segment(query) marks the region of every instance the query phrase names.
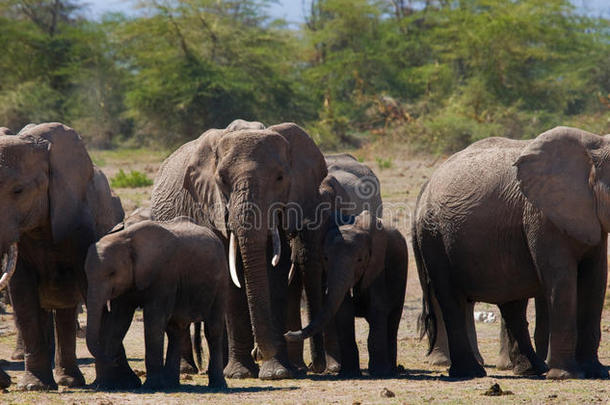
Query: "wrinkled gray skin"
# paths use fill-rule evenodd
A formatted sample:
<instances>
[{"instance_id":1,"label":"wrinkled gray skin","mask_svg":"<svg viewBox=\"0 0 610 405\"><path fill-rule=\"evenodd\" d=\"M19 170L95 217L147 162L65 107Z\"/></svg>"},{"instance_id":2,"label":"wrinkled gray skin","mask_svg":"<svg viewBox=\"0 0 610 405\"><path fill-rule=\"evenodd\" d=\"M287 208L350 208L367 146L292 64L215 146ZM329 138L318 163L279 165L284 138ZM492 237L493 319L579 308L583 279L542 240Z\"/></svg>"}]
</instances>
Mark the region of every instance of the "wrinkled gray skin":
<instances>
[{"instance_id":1,"label":"wrinkled gray skin","mask_svg":"<svg viewBox=\"0 0 610 405\"><path fill-rule=\"evenodd\" d=\"M302 340L318 333L330 322L334 321L338 335L341 361L341 369L339 375L349 377L360 376L359 358L354 329L354 317L359 316L364 317L369 324L368 346L369 358L369 374L375 376L388 376L396 373L396 362L397 333L403 308L407 277L407 247L404 237L396 230L385 225L365 210L355 218L354 223L330 228L325 236L324 249L324 257L328 291L325 297L323 309L303 330L286 333L287 340Z\"/></svg>"},{"instance_id":2,"label":"wrinkled gray skin","mask_svg":"<svg viewBox=\"0 0 610 405\"><path fill-rule=\"evenodd\" d=\"M76 307L84 298L86 287L84 264L87 247L123 218L123 213L118 197L113 196L102 173L94 167L79 135L73 130L57 122L29 126L15 136L0 135L0 211L2 215L0 222L0 250L4 253L10 244L17 241L19 253L16 270L9 284L17 325L22 334L25 348L25 371L18 385L20 389L35 390L56 389L57 385L78 386L84 385L85 381L77 366L75 353L76 335ZM51 346L52 310L54 311L56 328L55 379L52 372ZM3 374L0 383L5 386L11 381Z\"/></svg>"},{"instance_id":3,"label":"wrinkled gray skin","mask_svg":"<svg viewBox=\"0 0 610 405\"><path fill-rule=\"evenodd\" d=\"M301 295L304 285L307 298L309 319L314 319L320 312L323 300L324 270L323 256L324 239L328 231L334 224L335 217L357 215L366 209L374 213L382 214L382 205L379 181L372 170L349 154L325 155L328 172L319 189L319 205L325 208L318 211L316 223L299 231L291 241L292 259L297 273L290 285L289 295L287 329L292 330L301 329L300 307ZM340 354L334 325L329 324L324 334L315 335L310 346L312 359L311 370L317 373L340 371ZM292 363L304 365L302 355L303 351L302 342L289 342L288 347Z\"/></svg>"},{"instance_id":4,"label":"wrinkled gray skin","mask_svg":"<svg viewBox=\"0 0 610 405\"><path fill-rule=\"evenodd\" d=\"M109 234L90 247L87 257L86 270L89 286L87 298L87 346L96 359L96 386L106 389L132 389L140 386L140 381L128 365L122 341L130 325L136 307L143 307L147 378L143 388L151 390L174 388L179 386L181 340L192 321L204 321L210 356L208 372L210 387L226 387L223 372L222 347L229 273L223 243L211 230L197 225L186 219L178 218L170 222L143 221L123 230ZM164 362L163 350L165 333L168 337L167 353Z\"/></svg>"},{"instance_id":5,"label":"wrinkled gray skin","mask_svg":"<svg viewBox=\"0 0 610 405\"><path fill-rule=\"evenodd\" d=\"M163 163L156 177L152 195L152 215L157 220L167 220L184 214L213 229L227 245L230 233L234 233L238 247L237 270L242 290L233 285L229 288L228 319L229 361L225 369L226 377L250 377L258 375L262 379L291 378L295 370L287 359L286 345L284 341L287 282L290 258L286 235L295 232L304 218L312 218L315 214L320 183L327 174L326 166L322 155L310 137L297 124L285 123L265 129L245 129L234 131L211 129L198 138L182 146ZM283 253L279 263L274 269L271 265L271 230L270 223L278 224ZM286 217L283 207L287 204L300 206L304 215L296 217ZM253 336L263 360L259 371L250 354L254 346ZM251 206L257 207L260 214L255 219ZM266 226L249 226L256 220Z\"/></svg>"},{"instance_id":6,"label":"wrinkled gray skin","mask_svg":"<svg viewBox=\"0 0 610 405\"><path fill-rule=\"evenodd\" d=\"M466 332L465 312L468 300L498 304L507 326L533 366L542 369L544 365L534 352L522 316L528 298L544 294L549 311L550 324L547 379L607 377L608 373L599 361L597 353L601 336L600 322L607 277L607 232L610 228L610 164L610 139L573 128L559 127L543 133L532 141L518 141L501 138L490 138L476 143L454 155L439 167L423 190L417 203L413 226L413 245L420 278L424 286L424 319L429 332L434 336L435 316L430 300L431 293L436 293L447 328L451 361L449 373L453 377L480 377L486 373L474 356Z\"/></svg>"}]
</instances>

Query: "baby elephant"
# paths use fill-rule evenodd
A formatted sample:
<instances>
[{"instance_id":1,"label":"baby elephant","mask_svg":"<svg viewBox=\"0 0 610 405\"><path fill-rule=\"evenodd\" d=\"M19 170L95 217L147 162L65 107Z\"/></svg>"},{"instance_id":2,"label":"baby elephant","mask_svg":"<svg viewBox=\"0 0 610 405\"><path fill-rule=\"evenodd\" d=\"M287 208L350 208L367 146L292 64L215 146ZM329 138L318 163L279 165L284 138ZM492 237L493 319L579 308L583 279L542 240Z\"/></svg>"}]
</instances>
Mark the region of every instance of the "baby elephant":
<instances>
[{"instance_id":1,"label":"baby elephant","mask_svg":"<svg viewBox=\"0 0 610 405\"><path fill-rule=\"evenodd\" d=\"M183 217L170 222L144 221L107 235L89 249L86 262L86 271L88 282L87 305L87 345L96 360L96 386L105 389L132 389L140 387L141 382L128 365L122 341L129 328L136 308L143 308L147 378L143 388L154 390L179 387L180 341L192 321L204 321L210 356L208 371L210 387L226 387L223 371L223 342L226 289L228 285L228 268L224 246L217 236L209 229L196 225ZM167 353L163 365L164 332L168 337Z\"/></svg>"},{"instance_id":2,"label":"baby elephant","mask_svg":"<svg viewBox=\"0 0 610 405\"><path fill-rule=\"evenodd\" d=\"M385 226L366 210L356 217L353 223L331 228L325 236L324 249L325 270L327 275L327 290L324 306L317 317L307 326L299 331L286 333L285 337L289 341L299 341L317 334L334 318L339 340L341 363L340 376L360 376L359 359L354 330L354 316L364 317L369 324L368 348L369 354L369 374L373 376L387 376L396 373L397 333L402 312L406 288L408 255L405 240L398 230Z\"/></svg>"}]
</instances>

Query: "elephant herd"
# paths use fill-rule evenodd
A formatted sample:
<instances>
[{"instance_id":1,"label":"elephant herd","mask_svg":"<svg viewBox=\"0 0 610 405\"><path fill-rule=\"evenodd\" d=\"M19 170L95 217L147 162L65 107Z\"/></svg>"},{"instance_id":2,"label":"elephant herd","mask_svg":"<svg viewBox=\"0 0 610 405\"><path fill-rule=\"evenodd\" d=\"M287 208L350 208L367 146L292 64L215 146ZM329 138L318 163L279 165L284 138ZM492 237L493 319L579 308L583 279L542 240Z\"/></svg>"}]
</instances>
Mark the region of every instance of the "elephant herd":
<instances>
[{"instance_id":1,"label":"elephant herd","mask_svg":"<svg viewBox=\"0 0 610 405\"><path fill-rule=\"evenodd\" d=\"M93 164L79 134L59 122L25 126L18 134L0 127L0 248L3 258L0 289L8 287L17 327L23 340L25 369L17 388L25 390L57 389L58 384L74 387L86 385L76 359L77 306L87 304L87 347L95 359L96 378L92 385L100 389L137 389L143 384L128 363L123 341L137 308L142 308L145 341L146 389L161 390L178 386L181 359L192 359L189 325L202 323L209 350L208 374L210 387L226 388L225 378L287 379L308 373L338 372L343 378L361 375L353 318L364 317L368 324L369 375L383 378L397 373L397 335L405 298L408 256L405 238L384 220L379 181L372 170L348 154L324 156L304 129L290 122L267 127L261 123L236 120L225 129L212 129L177 149L161 166L154 181L150 207L125 217L119 198L112 191L104 174ZM610 224L610 138L571 128L557 127L528 142L488 137L445 160L422 188L412 220L412 246L423 294L419 328L430 340L431 362L450 365L449 376L459 378L484 376L483 360L478 352L472 310L475 301L497 304L502 315L502 363L518 374L546 374L547 378L606 378L609 374L597 357L601 336L600 324L607 277L607 234ZM526 316L527 301L536 297L536 349L532 348ZM311 365L303 362L303 340L311 337ZM301 297L305 292L308 325L301 322ZM10 386L10 377L0 369L0 387Z\"/></svg>"}]
</instances>

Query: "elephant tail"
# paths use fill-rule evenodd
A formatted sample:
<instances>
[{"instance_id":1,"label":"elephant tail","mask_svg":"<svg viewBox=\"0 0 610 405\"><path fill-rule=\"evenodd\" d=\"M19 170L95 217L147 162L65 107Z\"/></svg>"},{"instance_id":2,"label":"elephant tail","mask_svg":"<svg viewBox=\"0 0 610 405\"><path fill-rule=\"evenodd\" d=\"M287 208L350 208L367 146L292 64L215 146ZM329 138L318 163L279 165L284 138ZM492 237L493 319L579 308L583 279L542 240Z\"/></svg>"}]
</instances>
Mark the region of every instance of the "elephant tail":
<instances>
[{"instance_id":1,"label":"elephant tail","mask_svg":"<svg viewBox=\"0 0 610 405\"><path fill-rule=\"evenodd\" d=\"M422 311L418 317L417 326L420 340L427 336L429 345L427 354L429 355L432 351L436 342L437 334L437 326L436 317L432 303L433 290L431 281L427 267L423 257L421 246L421 236L418 231L416 222L417 222L416 216L414 215L411 226L412 246L422 292ZM416 211L419 204L420 198L427 185L427 182L422 188L418 197L416 205Z\"/></svg>"}]
</instances>

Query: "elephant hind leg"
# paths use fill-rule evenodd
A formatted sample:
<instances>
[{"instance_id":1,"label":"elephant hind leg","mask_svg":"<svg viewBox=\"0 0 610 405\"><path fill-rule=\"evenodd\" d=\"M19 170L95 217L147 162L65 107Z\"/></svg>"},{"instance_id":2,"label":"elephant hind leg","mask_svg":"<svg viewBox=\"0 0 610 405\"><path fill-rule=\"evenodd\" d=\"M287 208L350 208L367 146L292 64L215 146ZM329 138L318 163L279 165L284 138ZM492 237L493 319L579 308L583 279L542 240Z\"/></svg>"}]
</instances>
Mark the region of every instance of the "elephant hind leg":
<instances>
[{"instance_id":1,"label":"elephant hind leg","mask_svg":"<svg viewBox=\"0 0 610 405\"><path fill-rule=\"evenodd\" d=\"M181 347L180 370L181 373L192 374L197 374L199 370L195 362L193 354L193 347L190 334L190 325L186 333L182 335L182 338L180 346Z\"/></svg>"},{"instance_id":2,"label":"elephant hind leg","mask_svg":"<svg viewBox=\"0 0 610 405\"><path fill-rule=\"evenodd\" d=\"M508 302L499 306L504 321L506 326L506 334L508 338L509 345L510 355L510 359L513 365L513 372L517 375L540 375L547 371L546 364L536 354L532 346L526 317L527 299Z\"/></svg>"},{"instance_id":3,"label":"elephant hind leg","mask_svg":"<svg viewBox=\"0 0 610 405\"><path fill-rule=\"evenodd\" d=\"M190 349L189 324L185 325L180 325L170 321L166 329L168 340L165 359L165 363L163 367L163 388L174 388L179 386L181 351L182 353L184 341L188 340Z\"/></svg>"}]
</instances>

